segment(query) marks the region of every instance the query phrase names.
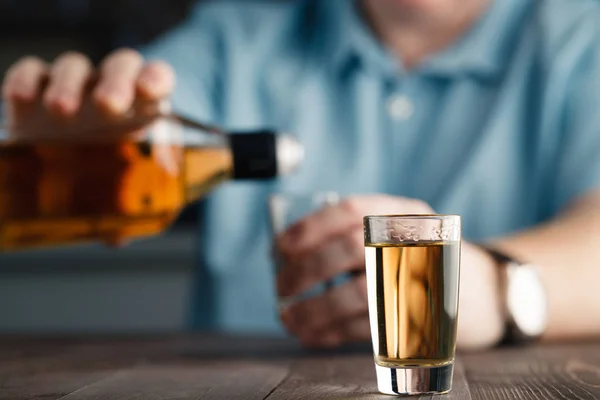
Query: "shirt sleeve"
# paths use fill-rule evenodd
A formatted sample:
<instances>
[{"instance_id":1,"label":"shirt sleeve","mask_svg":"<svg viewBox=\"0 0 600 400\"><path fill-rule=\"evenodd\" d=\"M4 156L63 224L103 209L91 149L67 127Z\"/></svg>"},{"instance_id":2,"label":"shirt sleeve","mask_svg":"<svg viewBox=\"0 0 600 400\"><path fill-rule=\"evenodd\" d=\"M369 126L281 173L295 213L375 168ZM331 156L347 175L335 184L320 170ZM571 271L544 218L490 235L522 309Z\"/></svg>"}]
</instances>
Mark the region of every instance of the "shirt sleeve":
<instances>
[{"instance_id":1,"label":"shirt sleeve","mask_svg":"<svg viewBox=\"0 0 600 400\"><path fill-rule=\"evenodd\" d=\"M219 105L218 93L220 64L222 59L219 43L220 32L218 11L210 4L199 4L193 10L190 16L179 26L168 32L140 50L147 60L162 60L168 63L174 68L176 75L176 87L170 99L175 112L208 123L218 123L219 118L218 103Z\"/></svg>"},{"instance_id":2,"label":"shirt sleeve","mask_svg":"<svg viewBox=\"0 0 600 400\"><path fill-rule=\"evenodd\" d=\"M592 191L600 189L600 46L597 41L599 30L594 27L590 43L582 52L580 59L572 73L566 96L566 105L563 134L556 162L555 198L557 211L572 201Z\"/></svg>"}]
</instances>

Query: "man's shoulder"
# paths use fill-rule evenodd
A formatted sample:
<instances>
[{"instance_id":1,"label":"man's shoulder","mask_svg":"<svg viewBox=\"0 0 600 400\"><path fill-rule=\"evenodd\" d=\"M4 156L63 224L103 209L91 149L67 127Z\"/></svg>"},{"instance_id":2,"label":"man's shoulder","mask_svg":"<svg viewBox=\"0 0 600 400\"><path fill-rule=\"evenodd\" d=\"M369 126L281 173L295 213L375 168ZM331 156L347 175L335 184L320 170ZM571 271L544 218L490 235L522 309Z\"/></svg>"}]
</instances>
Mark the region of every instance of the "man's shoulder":
<instances>
[{"instance_id":1,"label":"man's shoulder","mask_svg":"<svg viewBox=\"0 0 600 400\"><path fill-rule=\"evenodd\" d=\"M251 66L258 68L279 65L281 61L286 65L294 64L299 60L309 57L313 48L314 38L312 32L316 30L313 17L327 1L318 0L211 0L198 3L195 12L195 25L200 26L216 45L217 52L224 55L223 60L238 69L243 64L245 69Z\"/></svg>"},{"instance_id":2,"label":"man's shoulder","mask_svg":"<svg viewBox=\"0 0 600 400\"><path fill-rule=\"evenodd\" d=\"M268 30L275 30L290 22L291 19L297 18L307 0L296 1L292 0L208 0L200 3L196 8L196 14L202 16L202 19L216 27L222 29L227 30L229 34L240 35L247 39Z\"/></svg>"},{"instance_id":3,"label":"man's shoulder","mask_svg":"<svg viewBox=\"0 0 600 400\"><path fill-rule=\"evenodd\" d=\"M543 41L542 45L549 57L560 56L570 51L574 57L577 51L581 52L592 47L597 47L600 42L600 0L540 0L537 15L538 29Z\"/></svg>"},{"instance_id":4,"label":"man's shoulder","mask_svg":"<svg viewBox=\"0 0 600 400\"><path fill-rule=\"evenodd\" d=\"M542 10L544 10L553 14L562 15L568 19L573 17L582 16L589 13L597 13L600 9L600 0L537 0Z\"/></svg>"}]
</instances>

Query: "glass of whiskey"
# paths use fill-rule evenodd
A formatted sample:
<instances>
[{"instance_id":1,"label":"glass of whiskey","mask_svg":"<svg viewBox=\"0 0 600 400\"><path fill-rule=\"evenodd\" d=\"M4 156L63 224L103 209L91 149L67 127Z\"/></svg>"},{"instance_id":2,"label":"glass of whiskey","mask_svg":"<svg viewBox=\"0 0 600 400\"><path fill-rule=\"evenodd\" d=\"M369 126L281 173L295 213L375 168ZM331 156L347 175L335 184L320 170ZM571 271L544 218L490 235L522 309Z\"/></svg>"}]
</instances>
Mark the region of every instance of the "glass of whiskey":
<instances>
[{"instance_id":1,"label":"glass of whiskey","mask_svg":"<svg viewBox=\"0 0 600 400\"><path fill-rule=\"evenodd\" d=\"M380 216L366 216L364 220L366 273L372 343L379 392L395 395L439 394L451 391L456 342L459 288L461 233L461 220L459 215L384 215Z\"/></svg>"}]
</instances>

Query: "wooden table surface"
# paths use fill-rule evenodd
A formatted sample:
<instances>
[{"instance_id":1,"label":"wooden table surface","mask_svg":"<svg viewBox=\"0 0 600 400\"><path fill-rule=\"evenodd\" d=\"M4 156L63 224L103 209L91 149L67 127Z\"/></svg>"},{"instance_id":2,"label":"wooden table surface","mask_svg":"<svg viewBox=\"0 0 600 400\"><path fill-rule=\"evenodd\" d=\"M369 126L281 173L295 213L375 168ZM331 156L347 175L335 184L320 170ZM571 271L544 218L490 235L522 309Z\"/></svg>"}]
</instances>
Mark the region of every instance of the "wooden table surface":
<instances>
[{"instance_id":1,"label":"wooden table surface","mask_svg":"<svg viewBox=\"0 0 600 400\"><path fill-rule=\"evenodd\" d=\"M239 400L266 399L387 399L394 397L378 394L370 348L366 346L351 348L333 352L305 352L290 340L243 337L220 337L199 335L178 337L32 337L0 336L0 399L27 400L175 399L179 400L218 399ZM438 399L600 399L600 342L574 344L542 345L526 348L507 348L485 352L458 355L453 392Z\"/></svg>"}]
</instances>

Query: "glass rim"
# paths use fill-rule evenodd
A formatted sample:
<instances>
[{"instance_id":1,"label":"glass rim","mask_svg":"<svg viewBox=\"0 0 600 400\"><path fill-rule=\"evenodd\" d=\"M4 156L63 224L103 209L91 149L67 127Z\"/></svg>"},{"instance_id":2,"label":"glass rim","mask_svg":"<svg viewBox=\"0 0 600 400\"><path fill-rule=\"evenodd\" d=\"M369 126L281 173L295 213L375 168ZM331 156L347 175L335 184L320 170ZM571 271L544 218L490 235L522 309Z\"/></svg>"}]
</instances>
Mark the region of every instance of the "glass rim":
<instances>
[{"instance_id":1,"label":"glass rim","mask_svg":"<svg viewBox=\"0 0 600 400\"><path fill-rule=\"evenodd\" d=\"M431 213L427 214L389 214L371 215L367 215L363 217L363 221L382 219L399 220L408 219L412 220L419 219L457 219L461 220L461 215L457 214L440 214Z\"/></svg>"}]
</instances>

